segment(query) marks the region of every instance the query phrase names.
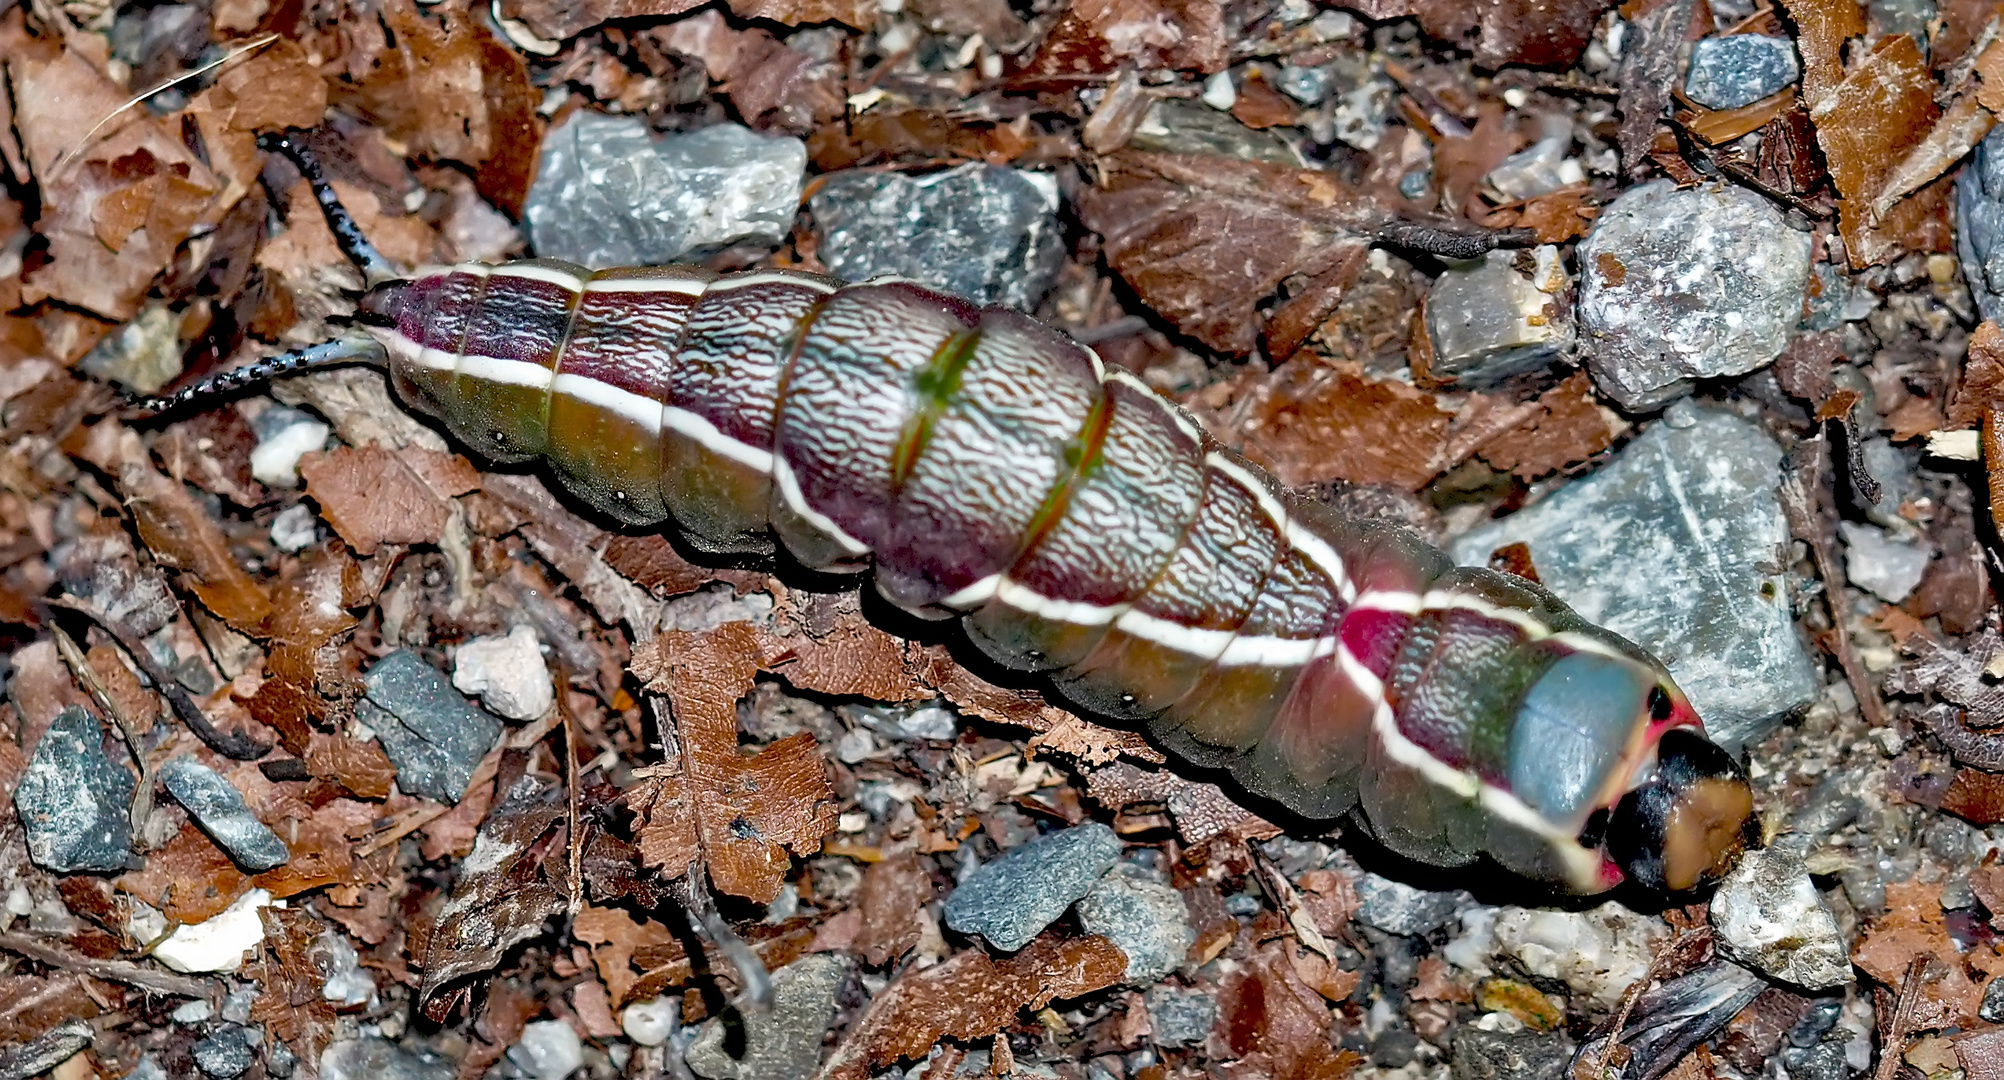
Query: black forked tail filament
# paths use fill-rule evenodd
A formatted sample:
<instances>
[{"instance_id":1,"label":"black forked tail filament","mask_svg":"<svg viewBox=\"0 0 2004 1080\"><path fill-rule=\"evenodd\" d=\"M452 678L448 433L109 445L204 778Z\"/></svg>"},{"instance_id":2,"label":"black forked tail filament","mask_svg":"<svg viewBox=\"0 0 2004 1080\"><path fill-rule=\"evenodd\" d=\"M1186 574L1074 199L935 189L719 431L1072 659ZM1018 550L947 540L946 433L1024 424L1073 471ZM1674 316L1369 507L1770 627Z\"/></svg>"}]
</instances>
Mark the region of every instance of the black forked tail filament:
<instances>
[{"instance_id":1,"label":"black forked tail filament","mask_svg":"<svg viewBox=\"0 0 2004 1080\"><path fill-rule=\"evenodd\" d=\"M308 183L323 212L340 249L361 271L367 285L372 287L400 276L397 270L369 241L326 179L317 159L296 136L289 133L259 135L258 145L261 149L281 153L291 161Z\"/></svg>"},{"instance_id":2,"label":"black forked tail filament","mask_svg":"<svg viewBox=\"0 0 2004 1080\"><path fill-rule=\"evenodd\" d=\"M386 357L384 348L374 339L355 334L312 346L275 355L241 367L218 373L164 397L133 397L128 400L128 408L140 417L150 417L230 394L252 385L311 370L356 363L382 363Z\"/></svg>"}]
</instances>

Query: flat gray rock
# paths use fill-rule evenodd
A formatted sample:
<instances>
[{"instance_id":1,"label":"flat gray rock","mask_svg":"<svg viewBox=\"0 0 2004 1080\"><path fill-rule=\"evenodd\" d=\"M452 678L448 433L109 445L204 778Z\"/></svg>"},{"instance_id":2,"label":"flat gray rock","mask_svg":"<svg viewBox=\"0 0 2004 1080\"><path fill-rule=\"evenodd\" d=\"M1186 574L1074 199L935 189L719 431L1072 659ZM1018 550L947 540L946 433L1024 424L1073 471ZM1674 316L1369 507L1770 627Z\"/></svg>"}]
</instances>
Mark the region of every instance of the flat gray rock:
<instances>
[{"instance_id":1,"label":"flat gray rock","mask_svg":"<svg viewBox=\"0 0 2004 1080\"><path fill-rule=\"evenodd\" d=\"M1716 740L1733 751L1764 736L1781 718L1812 701L1822 682L1796 631L1783 579L1770 568L1789 537L1777 494L1781 449L1750 422L1722 411L1681 404L1599 470L1523 511L1468 533L1452 543L1451 552L1459 563L1482 566L1496 547L1523 541L1543 583L1580 614L1636 642L1665 662Z\"/></svg>"},{"instance_id":2,"label":"flat gray rock","mask_svg":"<svg viewBox=\"0 0 2004 1080\"><path fill-rule=\"evenodd\" d=\"M1628 189L1605 208L1577 251L1581 278L1577 313L1587 349L1587 364L1598 385L1625 410L1650 411L1688 393L1693 379L1746 374L1772 363L1786 347L1800 319L1810 264L1810 235L1791 226L1766 198L1738 187L1714 185L1682 190L1662 179Z\"/></svg>"},{"instance_id":3,"label":"flat gray rock","mask_svg":"<svg viewBox=\"0 0 2004 1080\"><path fill-rule=\"evenodd\" d=\"M445 676L408 650L399 650L380 661L364 675L366 697L356 705L356 718L371 728L396 769L398 785L403 791L453 805L462 796L480 759L493 747L501 732L501 721L468 703L451 685Z\"/></svg>"},{"instance_id":4,"label":"flat gray rock","mask_svg":"<svg viewBox=\"0 0 2004 1080\"><path fill-rule=\"evenodd\" d=\"M1426 329L1433 351L1432 373L1436 379L1459 386L1479 388L1550 365L1573 347L1574 328L1570 307L1558 301L1571 284L1554 247L1540 247L1529 253L1505 249L1491 252L1482 259L1451 264L1436 280L1425 304Z\"/></svg>"},{"instance_id":5,"label":"flat gray rock","mask_svg":"<svg viewBox=\"0 0 2004 1080\"><path fill-rule=\"evenodd\" d=\"M244 870L255 874L283 865L291 858L287 845L250 811L241 794L227 779L192 757L181 756L162 764L157 775L170 794L188 811L202 829Z\"/></svg>"},{"instance_id":6,"label":"flat gray rock","mask_svg":"<svg viewBox=\"0 0 2004 1080\"><path fill-rule=\"evenodd\" d=\"M414 1052L377 1035L363 1036L331 1044L323 1053L320 1062L322 1080L453 1080L457 1072L454 1062L428 1052Z\"/></svg>"},{"instance_id":7,"label":"flat gray rock","mask_svg":"<svg viewBox=\"0 0 2004 1080\"><path fill-rule=\"evenodd\" d=\"M1748 105L1780 92L1800 77L1800 67L1792 40L1782 37L1743 34L1706 37L1692 45L1685 86L1688 97L1709 109L1728 110Z\"/></svg>"},{"instance_id":8,"label":"flat gray rock","mask_svg":"<svg viewBox=\"0 0 2004 1080\"><path fill-rule=\"evenodd\" d=\"M1197 935L1189 923L1188 908L1179 892L1140 866L1118 863L1077 902L1077 914L1082 928L1088 933L1106 936L1127 955L1126 980L1139 986L1154 983L1180 967Z\"/></svg>"},{"instance_id":9,"label":"flat gray rock","mask_svg":"<svg viewBox=\"0 0 2004 1080\"><path fill-rule=\"evenodd\" d=\"M110 759L103 747L103 729L96 717L79 705L64 709L41 738L12 797L22 822L29 856L36 865L55 873L96 872L106 873L125 870L132 855L130 809L137 785L130 770Z\"/></svg>"},{"instance_id":10,"label":"flat gray rock","mask_svg":"<svg viewBox=\"0 0 2004 1080\"><path fill-rule=\"evenodd\" d=\"M1748 852L1715 892L1708 909L1717 947L1724 956L1772 978L1810 990L1830 990L1853 981L1848 946L1832 912L1813 885L1802 857L1784 847L1778 846Z\"/></svg>"},{"instance_id":11,"label":"flat gray rock","mask_svg":"<svg viewBox=\"0 0 2004 1080\"><path fill-rule=\"evenodd\" d=\"M961 933L980 935L997 949L1011 953L1024 947L1087 892L1115 864L1122 844L1110 828L1095 821L1047 834L1011 850L974 870L944 902L945 923Z\"/></svg>"},{"instance_id":12,"label":"flat gray rock","mask_svg":"<svg viewBox=\"0 0 2004 1080\"><path fill-rule=\"evenodd\" d=\"M740 241L776 246L790 231L798 206L806 161L806 146L797 139L764 136L735 124L721 124L680 135L655 137L642 119L580 110L543 140L539 172L528 194L524 214L536 255L573 261L593 268L674 263L704 249L718 249Z\"/></svg>"},{"instance_id":13,"label":"flat gray rock","mask_svg":"<svg viewBox=\"0 0 2004 1080\"><path fill-rule=\"evenodd\" d=\"M686 1061L692 1071L708 1080L792 1080L813 1075L819 1062L824 1036L835 1015L837 993L849 972L849 961L841 954L813 953L781 968L773 976L773 1002L769 1011L745 1015L742 1048L736 1053L727 1048L725 1025L715 1020L708 1021L686 1053Z\"/></svg>"},{"instance_id":14,"label":"flat gray rock","mask_svg":"<svg viewBox=\"0 0 2004 1080\"><path fill-rule=\"evenodd\" d=\"M971 163L920 178L879 170L851 170L830 174L809 203L823 237L821 255L835 275L854 282L891 274L974 299L1024 310L1032 309L1051 288L1065 258L1057 223L1058 195L1055 180L1048 175L979 163Z\"/></svg>"}]
</instances>

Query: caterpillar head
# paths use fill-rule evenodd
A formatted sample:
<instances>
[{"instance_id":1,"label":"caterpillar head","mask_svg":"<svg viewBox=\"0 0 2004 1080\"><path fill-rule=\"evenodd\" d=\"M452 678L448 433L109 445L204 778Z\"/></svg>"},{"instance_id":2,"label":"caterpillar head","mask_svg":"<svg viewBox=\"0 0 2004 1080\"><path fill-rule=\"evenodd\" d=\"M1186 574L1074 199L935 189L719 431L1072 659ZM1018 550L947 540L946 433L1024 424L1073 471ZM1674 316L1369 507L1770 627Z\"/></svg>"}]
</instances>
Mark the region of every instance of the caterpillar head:
<instances>
[{"instance_id":1,"label":"caterpillar head","mask_svg":"<svg viewBox=\"0 0 2004 1080\"><path fill-rule=\"evenodd\" d=\"M1633 880L1653 890L1678 892L1713 883L1728 873L1743 851L1759 842L1759 826L1747 777L1735 758L1691 728L1672 728L1661 733L1653 769L1617 802L1608 818L1605 842L1608 856Z\"/></svg>"}]
</instances>

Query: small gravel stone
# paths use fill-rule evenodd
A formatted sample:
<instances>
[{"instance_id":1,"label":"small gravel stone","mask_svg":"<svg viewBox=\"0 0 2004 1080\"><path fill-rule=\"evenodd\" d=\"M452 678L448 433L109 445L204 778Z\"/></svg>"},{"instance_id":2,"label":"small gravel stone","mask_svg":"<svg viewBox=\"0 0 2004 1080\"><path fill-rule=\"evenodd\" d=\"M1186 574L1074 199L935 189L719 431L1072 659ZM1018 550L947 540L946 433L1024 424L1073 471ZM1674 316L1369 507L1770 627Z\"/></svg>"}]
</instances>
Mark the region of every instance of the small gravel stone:
<instances>
[{"instance_id":1,"label":"small gravel stone","mask_svg":"<svg viewBox=\"0 0 2004 1080\"><path fill-rule=\"evenodd\" d=\"M809 204L823 235L822 254L833 274L856 282L880 275L896 275L974 299L1024 310L1033 309L1053 285L1065 256L1056 217L1060 199L1052 176L981 163L970 163L920 178L881 170L849 170L831 174Z\"/></svg>"},{"instance_id":2,"label":"small gravel stone","mask_svg":"<svg viewBox=\"0 0 2004 1080\"><path fill-rule=\"evenodd\" d=\"M1786 38L1747 34L1705 37L1692 45L1684 91L1693 101L1710 109L1729 110L1748 105L1782 91L1801 76L1793 43Z\"/></svg>"},{"instance_id":3,"label":"small gravel stone","mask_svg":"<svg viewBox=\"0 0 2004 1080\"><path fill-rule=\"evenodd\" d=\"M193 1045L192 1054L197 1066L205 1076L221 1080L230 1080L245 1073L255 1062L255 1048L261 1041L261 1035L254 1029L230 1023Z\"/></svg>"},{"instance_id":4,"label":"small gravel stone","mask_svg":"<svg viewBox=\"0 0 2004 1080\"><path fill-rule=\"evenodd\" d=\"M1987 985L1979 1010L1979 1018L1994 1023L2004 1023L2004 979L1992 979Z\"/></svg>"},{"instance_id":5,"label":"small gravel stone","mask_svg":"<svg viewBox=\"0 0 2004 1080\"><path fill-rule=\"evenodd\" d=\"M373 730L398 772L398 785L403 791L454 805L466 789L476 765L499 738L502 724L492 716L472 706L452 688L443 675L408 650L399 650L380 661L364 675L367 698L357 703L356 718Z\"/></svg>"},{"instance_id":6,"label":"small gravel stone","mask_svg":"<svg viewBox=\"0 0 2004 1080\"><path fill-rule=\"evenodd\" d=\"M309 954L323 974L322 998L344 1007L354 1007L366 1004L376 996L377 988L373 978L359 966L359 956L346 934L329 930L317 938Z\"/></svg>"},{"instance_id":7,"label":"small gravel stone","mask_svg":"<svg viewBox=\"0 0 2004 1080\"><path fill-rule=\"evenodd\" d=\"M1229 114L1208 108L1200 103L1166 99L1152 106L1130 139L1129 146L1143 151L1204 155L1300 167L1305 164L1300 152L1273 132L1250 129Z\"/></svg>"},{"instance_id":8,"label":"small gravel stone","mask_svg":"<svg viewBox=\"0 0 2004 1080\"><path fill-rule=\"evenodd\" d=\"M323 1052L320 1064L322 1080L454 1080L457 1071L454 1063L427 1051L412 1051L377 1035L364 1036L332 1044Z\"/></svg>"},{"instance_id":9,"label":"small gravel stone","mask_svg":"<svg viewBox=\"0 0 2004 1080\"><path fill-rule=\"evenodd\" d=\"M1508 199L1515 201L1528 200L1561 188L1585 182L1584 171L1578 160L1568 157L1572 144L1571 122L1562 115L1551 114L1543 118L1540 138L1533 145L1506 158L1486 175L1487 182Z\"/></svg>"},{"instance_id":10,"label":"small gravel stone","mask_svg":"<svg viewBox=\"0 0 2004 1080\"><path fill-rule=\"evenodd\" d=\"M180 342L181 315L165 303L151 303L121 329L98 342L75 366L97 380L112 382L140 394L153 394L175 380L183 370L183 352Z\"/></svg>"},{"instance_id":11,"label":"small gravel stone","mask_svg":"<svg viewBox=\"0 0 2004 1080\"><path fill-rule=\"evenodd\" d=\"M1545 367L1572 349L1574 327L1569 307L1559 302L1570 283L1555 247L1539 247L1527 258L1529 273L1519 268L1520 252L1496 250L1478 260L1452 264L1435 282L1425 305L1426 328L1433 350L1432 375L1441 382L1482 389L1514 376Z\"/></svg>"},{"instance_id":12,"label":"small gravel stone","mask_svg":"<svg viewBox=\"0 0 2004 1080\"><path fill-rule=\"evenodd\" d=\"M1801 857L1785 848L1774 847L1748 852L1720 885L1710 904L1710 919L1721 954L1778 980L1812 990L1831 989L1852 982L1849 952L1834 915L1814 887Z\"/></svg>"},{"instance_id":13,"label":"small gravel stone","mask_svg":"<svg viewBox=\"0 0 2004 1080\"><path fill-rule=\"evenodd\" d=\"M541 718L554 704L554 686L533 628L518 624L507 635L473 638L460 646L454 656L453 686L462 693L479 696L487 710L509 719L524 722Z\"/></svg>"},{"instance_id":14,"label":"small gravel stone","mask_svg":"<svg viewBox=\"0 0 2004 1080\"><path fill-rule=\"evenodd\" d=\"M1450 1077L1454 1080L1559 1080L1566 1076L1574 1047L1563 1033L1525 1030L1510 1032L1484 1030L1472 1025L1460 1025L1450 1038Z\"/></svg>"},{"instance_id":15,"label":"small gravel stone","mask_svg":"<svg viewBox=\"0 0 2004 1080\"><path fill-rule=\"evenodd\" d=\"M621 1029L631 1041L642 1046L658 1046L664 1044L674 1028L679 1016L679 1002L656 997L628 1004L620 1013Z\"/></svg>"},{"instance_id":16,"label":"small gravel stone","mask_svg":"<svg viewBox=\"0 0 2004 1080\"><path fill-rule=\"evenodd\" d=\"M311 506L305 503L299 503L287 508L273 518L269 534L275 547L287 553L298 553L318 542L320 537L318 517Z\"/></svg>"},{"instance_id":17,"label":"small gravel stone","mask_svg":"<svg viewBox=\"0 0 2004 1080\"><path fill-rule=\"evenodd\" d=\"M170 1015L176 1023L188 1025L198 1024L206 1021L215 1015L215 1007L208 999L193 999L176 1008Z\"/></svg>"},{"instance_id":18,"label":"small gravel stone","mask_svg":"<svg viewBox=\"0 0 2004 1080\"><path fill-rule=\"evenodd\" d=\"M103 729L96 717L80 706L65 708L42 736L12 796L22 823L29 856L36 865L55 873L125 871L132 856L130 806L137 787L131 771L110 759L103 746Z\"/></svg>"},{"instance_id":19,"label":"small gravel stone","mask_svg":"<svg viewBox=\"0 0 2004 1080\"><path fill-rule=\"evenodd\" d=\"M643 119L581 111L544 138L539 169L526 201L525 217L536 254L598 267L670 264L701 250L719 248L741 241L774 246L790 231L799 203L807 149L798 139L767 137L735 124L720 124L677 136L654 137Z\"/></svg>"},{"instance_id":20,"label":"small gravel stone","mask_svg":"<svg viewBox=\"0 0 2004 1080\"><path fill-rule=\"evenodd\" d=\"M253 888L233 902L221 912L202 922L181 925L155 946L149 955L174 970L186 973L234 971L241 965L244 953L259 946L264 938L264 927L258 909L275 905L270 893L262 888Z\"/></svg>"},{"instance_id":21,"label":"small gravel stone","mask_svg":"<svg viewBox=\"0 0 2004 1080\"><path fill-rule=\"evenodd\" d=\"M1424 890L1366 871L1356 877L1356 890L1360 902L1358 918L1366 924L1388 933L1407 937L1427 934L1451 921L1466 893Z\"/></svg>"},{"instance_id":22,"label":"small gravel stone","mask_svg":"<svg viewBox=\"0 0 2004 1080\"><path fill-rule=\"evenodd\" d=\"M825 1034L835 1015L838 991L850 972L846 958L836 954L816 952L781 968L773 977L773 1003L769 1012L748 1014L744 1019L742 1055L726 1050L726 1030L720 1020L709 1020L685 1054L691 1070L709 1080L793 1080L814 1075Z\"/></svg>"},{"instance_id":23,"label":"small gravel stone","mask_svg":"<svg viewBox=\"0 0 2004 1080\"><path fill-rule=\"evenodd\" d=\"M1662 179L1628 189L1605 208L1577 252L1582 277L1578 314L1589 345L1588 366L1600 386L1626 410L1647 412L1689 392L1692 379L1749 373L1772 362L1788 343L1801 315L1810 262L1810 236L1789 224L1767 199L1739 187L1710 185L1684 190Z\"/></svg>"},{"instance_id":24,"label":"small gravel stone","mask_svg":"<svg viewBox=\"0 0 2004 1080\"><path fill-rule=\"evenodd\" d=\"M1667 925L1658 917L1640 915L1612 901L1582 912L1511 907L1472 909L1463 913L1461 931L1442 952L1445 960L1480 977L1495 973L1488 960L1505 957L1504 971L1517 970L1536 978L1559 980L1607 1011L1617 1007L1626 988L1648 971L1655 945L1670 934Z\"/></svg>"},{"instance_id":25,"label":"small gravel stone","mask_svg":"<svg viewBox=\"0 0 2004 1080\"><path fill-rule=\"evenodd\" d=\"M1159 984L1146 991L1144 1001L1153 1032L1153 1041L1160 1046L1182 1046L1202 1043L1217 1021L1219 1005L1215 994L1209 991L1179 988Z\"/></svg>"},{"instance_id":26,"label":"small gravel stone","mask_svg":"<svg viewBox=\"0 0 2004 1080\"><path fill-rule=\"evenodd\" d=\"M974 869L945 901L944 914L947 925L965 934L979 934L997 949L1010 953L1022 948L1059 917L1115 864L1123 845L1107 825L1091 822L1042 836Z\"/></svg>"},{"instance_id":27,"label":"small gravel stone","mask_svg":"<svg viewBox=\"0 0 2004 1080\"><path fill-rule=\"evenodd\" d=\"M242 868L254 874L287 864L291 854L285 843L250 811L238 789L213 769L188 755L169 760L159 768L158 776L169 793L188 811L200 828Z\"/></svg>"},{"instance_id":28,"label":"small gravel stone","mask_svg":"<svg viewBox=\"0 0 2004 1080\"><path fill-rule=\"evenodd\" d=\"M1837 524L1844 541L1846 575L1850 582L1893 604L1902 602L1918 587L1934 554L1932 546L1921 536L1899 537L1878 526L1844 521Z\"/></svg>"},{"instance_id":29,"label":"small gravel stone","mask_svg":"<svg viewBox=\"0 0 2004 1080\"><path fill-rule=\"evenodd\" d=\"M574 1028L564 1020L546 1020L526 1024L517 1042L508 1049L507 1056L511 1063L535 1080L564 1080L584 1065L582 1041Z\"/></svg>"},{"instance_id":30,"label":"small gravel stone","mask_svg":"<svg viewBox=\"0 0 2004 1080\"><path fill-rule=\"evenodd\" d=\"M1977 146L1967 166L1961 170L1956 181L1957 203L1957 248L1963 271L1984 320L2004 321L2004 127L1995 128Z\"/></svg>"},{"instance_id":31,"label":"small gravel stone","mask_svg":"<svg viewBox=\"0 0 2004 1080\"><path fill-rule=\"evenodd\" d=\"M1850 1080L1853 1074L1846 1057L1845 1049L1842 1043L1832 1041L1820 1043L1803 1054L1798 1061L1789 1063L1787 1073L1791 1080ZM2004 980L1993 980L1991 986L2004 985Z\"/></svg>"},{"instance_id":32,"label":"small gravel stone","mask_svg":"<svg viewBox=\"0 0 2004 1080\"><path fill-rule=\"evenodd\" d=\"M1119 946L1127 957L1126 981L1142 986L1158 981L1181 965L1196 936L1189 922L1187 907L1180 893L1144 868L1130 863L1118 863L1076 903L1080 924L1087 933L1105 936Z\"/></svg>"},{"instance_id":33,"label":"small gravel stone","mask_svg":"<svg viewBox=\"0 0 2004 1080\"><path fill-rule=\"evenodd\" d=\"M1781 449L1754 425L1729 413L1680 403L1600 470L1516 514L1471 532L1452 543L1452 554L1462 564L1483 565L1493 550L1511 542L1526 542L1542 582L1583 616L1636 642L1662 659L1693 703L1714 739L1734 751L1765 736L1784 716L1813 700L1822 684L1796 630L1784 580L1766 569L1789 536L1777 495Z\"/></svg>"},{"instance_id":34,"label":"small gravel stone","mask_svg":"<svg viewBox=\"0 0 2004 1080\"><path fill-rule=\"evenodd\" d=\"M250 466L253 477L261 483L279 487L297 487L300 481L297 466L304 454L322 449L331 435L330 426L306 412L284 405L274 405L261 412L250 422L258 441L251 454Z\"/></svg>"},{"instance_id":35,"label":"small gravel stone","mask_svg":"<svg viewBox=\"0 0 2004 1080\"><path fill-rule=\"evenodd\" d=\"M951 741L958 736L958 717L951 708L936 704L928 703L912 707L893 705L838 705L835 712L850 725L850 730L866 729L890 739L913 739Z\"/></svg>"}]
</instances>

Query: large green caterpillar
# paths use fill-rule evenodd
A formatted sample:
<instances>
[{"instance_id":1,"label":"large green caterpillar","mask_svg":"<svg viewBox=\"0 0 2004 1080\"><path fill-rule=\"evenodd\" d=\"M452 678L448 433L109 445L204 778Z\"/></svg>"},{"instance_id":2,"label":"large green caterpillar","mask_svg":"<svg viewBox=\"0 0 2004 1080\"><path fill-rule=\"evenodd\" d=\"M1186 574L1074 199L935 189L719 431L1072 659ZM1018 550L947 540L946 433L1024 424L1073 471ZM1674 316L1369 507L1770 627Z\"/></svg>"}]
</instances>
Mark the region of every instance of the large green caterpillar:
<instances>
[{"instance_id":1,"label":"large green caterpillar","mask_svg":"<svg viewBox=\"0 0 2004 1080\"><path fill-rule=\"evenodd\" d=\"M578 500L635 528L671 527L701 552L785 551L810 569L874 569L876 587L898 607L960 618L971 641L1007 667L1040 673L1068 700L1095 714L1143 725L1164 746L1310 818L1354 811L1386 846L1429 864L1456 866L1486 854L1515 872L1590 893L1632 877L1652 889L1685 890L1718 878L1756 836L1751 791L1736 761L1714 744L1662 665L1635 645L1582 619L1536 583L1485 569L1460 568L1400 526L1352 519L1284 490L1257 467L1215 442L1184 412L1058 332L1008 308L985 307L906 281L849 284L790 270L718 275L691 265L594 271L554 260L462 265L400 277L374 252L294 143L276 139L313 182L337 235L371 281L351 332L331 342L230 372L149 407L169 409L211 392L330 363L382 363L403 401L438 418L460 442L497 463L542 462Z\"/></svg>"}]
</instances>

